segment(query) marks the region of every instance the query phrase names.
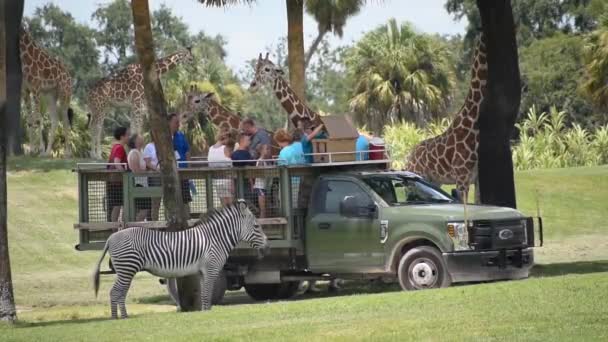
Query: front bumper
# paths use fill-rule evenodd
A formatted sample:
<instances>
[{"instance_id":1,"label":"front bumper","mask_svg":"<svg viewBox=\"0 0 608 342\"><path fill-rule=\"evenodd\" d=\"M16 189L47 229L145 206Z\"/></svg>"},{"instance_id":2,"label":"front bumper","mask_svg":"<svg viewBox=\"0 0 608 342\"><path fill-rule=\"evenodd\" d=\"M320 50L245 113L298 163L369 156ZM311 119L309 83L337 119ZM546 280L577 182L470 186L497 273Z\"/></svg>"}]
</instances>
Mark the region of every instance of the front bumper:
<instances>
[{"instance_id":1,"label":"front bumper","mask_svg":"<svg viewBox=\"0 0 608 342\"><path fill-rule=\"evenodd\" d=\"M475 251L465 252L443 253L443 257L448 269L452 282L462 282L485 281L507 279L522 279L528 277L530 269L534 263L533 248L527 248L525 249L502 250L496 251Z\"/></svg>"}]
</instances>

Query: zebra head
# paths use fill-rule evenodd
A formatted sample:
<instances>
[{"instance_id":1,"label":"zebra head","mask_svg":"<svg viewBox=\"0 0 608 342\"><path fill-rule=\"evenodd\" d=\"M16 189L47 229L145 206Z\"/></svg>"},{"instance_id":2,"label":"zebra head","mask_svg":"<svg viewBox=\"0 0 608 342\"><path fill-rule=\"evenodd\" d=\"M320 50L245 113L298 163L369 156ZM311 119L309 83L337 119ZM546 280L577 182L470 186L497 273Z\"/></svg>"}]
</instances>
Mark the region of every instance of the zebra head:
<instances>
[{"instance_id":1,"label":"zebra head","mask_svg":"<svg viewBox=\"0 0 608 342\"><path fill-rule=\"evenodd\" d=\"M249 243L251 247L256 249L260 258L264 256L269 251L268 241L266 236L261 227L258 223L255 216L248 207L246 201L240 198L237 202L237 206L243 218L241 228L241 239Z\"/></svg>"}]
</instances>

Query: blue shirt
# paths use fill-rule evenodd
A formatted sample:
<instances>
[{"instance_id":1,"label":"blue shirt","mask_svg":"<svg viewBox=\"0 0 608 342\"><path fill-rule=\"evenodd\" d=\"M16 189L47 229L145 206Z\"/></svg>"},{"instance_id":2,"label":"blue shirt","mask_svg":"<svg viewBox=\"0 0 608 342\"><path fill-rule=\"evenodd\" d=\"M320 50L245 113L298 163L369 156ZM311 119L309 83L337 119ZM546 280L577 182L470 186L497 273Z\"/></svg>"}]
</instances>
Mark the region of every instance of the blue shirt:
<instances>
[{"instance_id":1,"label":"blue shirt","mask_svg":"<svg viewBox=\"0 0 608 342\"><path fill-rule=\"evenodd\" d=\"M307 163L313 163L313 156L308 154L313 154L313 146L311 140L308 139L306 134L303 134L301 140L302 148L305 155L305 159ZM314 139L325 139L326 135L322 132L321 132L314 137Z\"/></svg>"},{"instance_id":2,"label":"blue shirt","mask_svg":"<svg viewBox=\"0 0 608 342\"><path fill-rule=\"evenodd\" d=\"M181 131L177 131L173 137L173 144L174 150L179 154L179 158L177 159L178 163L178 167L183 168L187 167L187 164L179 162L184 162L188 159L186 157L189 150L189 145L186 138L185 134Z\"/></svg>"},{"instance_id":3,"label":"blue shirt","mask_svg":"<svg viewBox=\"0 0 608 342\"><path fill-rule=\"evenodd\" d=\"M301 142L293 142L293 143L281 149L279 156L279 165L289 165L306 164L306 160L304 156L303 148Z\"/></svg>"},{"instance_id":4,"label":"blue shirt","mask_svg":"<svg viewBox=\"0 0 608 342\"><path fill-rule=\"evenodd\" d=\"M237 150L232 153L231 158L233 161L233 165L236 167L251 166L255 166L256 162L251 160L253 160L253 158L248 150Z\"/></svg>"},{"instance_id":5,"label":"blue shirt","mask_svg":"<svg viewBox=\"0 0 608 342\"><path fill-rule=\"evenodd\" d=\"M368 151L369 149L369 142L366 137L362 136L364 135L359 135L358 139L356 141L356 151ZM368 152L363 152L365 153L357 153L356 155L356 159L357 161L368 160L369 156Z\"/></svg>"}]
</instances>

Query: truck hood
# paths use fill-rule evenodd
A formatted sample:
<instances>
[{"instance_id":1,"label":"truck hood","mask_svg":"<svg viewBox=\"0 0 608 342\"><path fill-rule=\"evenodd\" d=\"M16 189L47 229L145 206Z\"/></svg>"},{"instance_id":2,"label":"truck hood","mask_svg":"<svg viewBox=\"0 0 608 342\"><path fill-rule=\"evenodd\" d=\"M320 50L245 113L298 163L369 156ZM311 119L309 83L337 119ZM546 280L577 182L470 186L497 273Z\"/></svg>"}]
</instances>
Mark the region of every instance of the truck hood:
<instances>
[{"instance_id":1,"label":"truck hood","mask_svg":"<svg viewBox=\"0 0 608 342\"><path fill-rule=\"evenodd\" d=\"M407 217L424 218L436 220L455 221L464 221L464 206L461 204L429 204L427 205L414 205L398 206L383 208L383 211L393 217ZM518 218L523 216L519 211L505 207L478 205L467 205L468 219L473 220L498 219Z\"/></svg>"}]
</instances>

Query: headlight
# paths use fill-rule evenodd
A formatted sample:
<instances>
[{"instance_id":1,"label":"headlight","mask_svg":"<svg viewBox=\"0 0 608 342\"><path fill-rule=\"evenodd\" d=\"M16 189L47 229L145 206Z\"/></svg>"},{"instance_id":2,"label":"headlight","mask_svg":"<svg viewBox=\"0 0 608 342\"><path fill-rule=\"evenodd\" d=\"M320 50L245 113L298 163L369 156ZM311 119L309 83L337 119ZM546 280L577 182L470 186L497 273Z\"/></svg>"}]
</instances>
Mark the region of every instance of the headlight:
<instances>
[{"instance_id":1,"label":"headlight","mask_svg":"<svg viewBox=\"0 0 608 342\"><path fill-rule=\"evenodd\" d=\"M447 230L448 234L452 240L454 245L454 250L457 251L471 250L469 243L469 239L468 230L465 226L464 222L453 222L447 224Z\"/></svg>"}]
</instances>

